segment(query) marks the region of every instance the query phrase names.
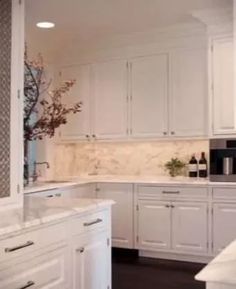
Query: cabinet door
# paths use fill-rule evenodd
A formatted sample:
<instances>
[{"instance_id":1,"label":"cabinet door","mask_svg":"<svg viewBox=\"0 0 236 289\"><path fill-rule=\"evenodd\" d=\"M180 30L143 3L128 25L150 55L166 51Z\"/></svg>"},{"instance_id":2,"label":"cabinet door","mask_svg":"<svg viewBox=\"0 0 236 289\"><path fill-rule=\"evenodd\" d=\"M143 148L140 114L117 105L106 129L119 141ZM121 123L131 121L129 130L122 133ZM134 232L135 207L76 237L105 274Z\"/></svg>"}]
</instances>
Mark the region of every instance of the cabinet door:
<instances>
[{"instance_id":1,"label":"cabinet door","mask_svg":"<svg viewBox=\"0 0 236 289\"><path fill-rule=\"evenodd\" d=\"M82 103L81 112L75 114L71 114L67 116L67 124L62 126L60 132L61 138L66 139L87 139L90 134L90 86L91 88L90 79L91 74L89 65L82 65L80 66L76 66L64 68L61 71L61 81L72 80L76 80L76 82L67 95L65 101L68 106L71 106L81 101Z\"/></svg>"},{"instance_id":2,"label":"cabinet door","mask_svg":"<svg viewBox=\"0 0 236 289\"><path fill-rule=\"evenodd\" d=\"M207 53L205 49L196 49L194 50L184 50L176 51L171 54L170 67L170 109L169 113L170 121L170 134L174 136L203 136L207 134L207 121L208 123L207 114Z\"/></svg>"},{"instance_id":3,"label":"cabinet door","mask_svg":"<svg viewBox=\"0 0 236 289\"><path fill-rule=\"evenodd\" d=\"M214 204L213 209L213 245L214 253L218 253L231 243L232 241L236 239L236 221L235 223L236 215L236 205L234 204Z\"/></svg>"},{"instance_id":4,"label":"cabinet door","mask_svg":"<svg viewBox=\"0 0 236 289\"><path fill-rule=\"evenodd\" d=\"M128 184L103 184L98 184L97 189L97 197L101 199L111 199L115 201L115 203L112 207L112 247L129 248L133 248L133 190L132 185Z\"/></svg>"},{"instance_id":5,"label":"cabinet door","mask_svg":"<svg viewBox=\"0 0 236 289\"><path fill-rule=\"evenodd\" d=\"M158 137L166 135L168 130L167 115L168 93L167 83L168 77L168 56L164 54L153 56L134 59L131 63L131 84L132 88L131 95L131 133L133 137Z\"/></svg>"},{"instance_id":6,"label":"cabinet door","mask_svg":"<svg viewBox=\"0 0 236 289\"><path fill-rule=\"evenodd\" d=\"M93 129L95 137L99 139L120 138L124 138L127 134L127 66L126 61L120 60L118 61L113 61L102 63L98 63L93 65Z\"/></svg>"},{"instance_id":7,"label":"cabinet door","mask_svg":"<svg viewBox=\"0 0 236 289\"><path fill-rule=\"evenodd\" d=\"M153 249L151 250L159 249L163 249L165 250L170 249L170 240L171 234L170 236L171 224L171 209L169 205L165 202L153 202L139 201L138 220L138 232L137 230L138 236L138 242L137 247L140 249Z\"/></svg>"},{"instance_id":8,"label":"cabinet door","mask_svg":"<svg viewBox=\"0 0 236 289\"><path fill-rule=\"evenodd\" d=\"M172 246L174 250L184 252L190 252L203 253L207 252L208 233L208 224L207 203L191 203L177 202L173 203L172 216Z\"/></svg>"},{"instance_id":9,"label":"cabinet door","mask_svg":"<svg viewBox=\"0 0 236 289\"><path fill-rule=\"evenodd\" d=\"M43 289L47 288L54 289L62 289L69 288L69 276L70 272L69 263L69 254L68 249L66 246L65 248L57 249L56 250L41 254L41 257L35 257L31 259L27 260L26 257L23 261L22 259L15 260L13 267L12 264L8 265L1 265L0 270L0 288L8 289L23 288L32 288ZM6 268L2 270L2 266L6 266Z\"/></svg>"},{"instance_id":10,"label":"cabinet door","mask_svg":"<svg viewBox=\"0 0 236 289\"><path fill-rule=\"evenodd\" d=\"M233 67L234 62L233 51L233 38L224 38L222 39L218 39L213 42L212 65L212 73L213 91L212 108L213 134L217 135L224 134L230 134L236 132L235 121L235 100L233 84Z\"/></svg>"},{"instance_id":11,"label":"cabinet door","mask_svg":"<svg viewBox=\"0 0 236 289\"><path fill-rule=\"evenodd\" d=\"M107 236L106 232L101 234L96 234L90 235L83 241L81 241L81 237L75 238L74 244L73 255L73 289L107 289L110 284L110 266L111 262L110 255L110 248L107 242Z\"/></svg>"}]
</instances>

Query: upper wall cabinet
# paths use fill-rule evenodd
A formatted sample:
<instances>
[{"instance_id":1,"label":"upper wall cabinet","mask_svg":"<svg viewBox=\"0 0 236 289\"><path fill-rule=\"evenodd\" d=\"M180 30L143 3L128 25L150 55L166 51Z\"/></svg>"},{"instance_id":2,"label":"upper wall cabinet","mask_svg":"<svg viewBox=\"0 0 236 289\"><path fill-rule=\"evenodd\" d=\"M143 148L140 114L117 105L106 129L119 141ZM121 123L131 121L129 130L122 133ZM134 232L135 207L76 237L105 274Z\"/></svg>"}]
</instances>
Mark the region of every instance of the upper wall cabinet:
<instances>
[{"instance_id":1,"label":"upper wall cabinet","mask_svg":"<svg viewBox=\"0 0 236 289\"><path fill-rule=\"evenodd\" d=\"M91 131L90 130L90 87L91 89L90 80L90 76L91 70L89 65L82 65L80 66L75 66L71 67L63 68L60 73L60 77L62 81L69 80L76 80L75 84L70 91L67 96L67 102L71 104L79 103L77 102L82 101L82 110L80 113L74 114L69 115L67 119L67 124L63 126L60 131L60 134L63 139L89 139Z\"/></svg>"},{"instance_id":2,"label":"upper wall cabinet","mask_svg":"<svg viewBox=\"0 0 236 289\"><path fill-rule=\"evenodd\" d=\"M127 136L127 120L128 116L127 109L128 111L127 100L127 62L123 60L116 61L113 61L98 63L92 65L92 93L93 99L92 103L93 115L93 137L97 139L119 138L123 138Z\"/></svg>"},{"instance_id":3,"label":"upper wall cabinet","mask_svg":"<svg viewBox=\"0 0 236 289\"><path fill-rule=\"evenodd\" d=\"M233 39L229 37L214 39L212 45L212 61L211 65L212 71L212 135L221 135L234 134L236 133L235 114L235 100L233 84L233 75L234 77L233 69L234 65L233 48Z\"/></svg>"},{"instance_id":4,"label":"upper wall cabinet","mask_svg":"<svg viewBox=\"0 0 236 289\"><path fill-rule=\"evenodd\" d=\"M168 54L161 54L154 56L137 58L131 61L129 66L130 68L130 109L130 134L134 137L159 137L167 135L168 127Z\"/></svg>"},{"instance_id":5,"label":"upper wall cabinet","mask_svg":"<svg viewBox=\"0 0 236 289\"><path fill-rule=\"evenodd\" d=\"M191 49L187 50L172 51L170 61L170 109L169 113L170 121L170 134L176 136L203 136L207 134L207 109L208 105L207 98L207 54L206 49Z\"/></svg>"}]
</instances>

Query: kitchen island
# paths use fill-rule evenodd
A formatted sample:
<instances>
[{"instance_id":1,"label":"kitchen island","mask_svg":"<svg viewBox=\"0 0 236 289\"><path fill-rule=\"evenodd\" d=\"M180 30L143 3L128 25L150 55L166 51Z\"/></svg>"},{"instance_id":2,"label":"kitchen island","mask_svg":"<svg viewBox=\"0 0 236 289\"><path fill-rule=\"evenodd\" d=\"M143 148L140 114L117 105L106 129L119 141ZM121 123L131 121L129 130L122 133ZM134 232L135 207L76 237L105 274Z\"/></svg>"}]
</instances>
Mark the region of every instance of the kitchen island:
<instances>
[{"instance_id":1,"label":"kitchen island","mask_svg":"<svg viewBox=\"0 0 236 289\"><path fill-rule=\"evenodd\" d=\"M45 288L46 285L56 289L85 288L103 289L111 287L111 248L110 244L111 232L110 217L111 205L115 202L107 200L100 200L63 198L51 199L39 197L33 197L27 196L25 200L24 208L4 211L0 212L0 288L8 289L15 288Z\"/></svg>"}]
</instances>

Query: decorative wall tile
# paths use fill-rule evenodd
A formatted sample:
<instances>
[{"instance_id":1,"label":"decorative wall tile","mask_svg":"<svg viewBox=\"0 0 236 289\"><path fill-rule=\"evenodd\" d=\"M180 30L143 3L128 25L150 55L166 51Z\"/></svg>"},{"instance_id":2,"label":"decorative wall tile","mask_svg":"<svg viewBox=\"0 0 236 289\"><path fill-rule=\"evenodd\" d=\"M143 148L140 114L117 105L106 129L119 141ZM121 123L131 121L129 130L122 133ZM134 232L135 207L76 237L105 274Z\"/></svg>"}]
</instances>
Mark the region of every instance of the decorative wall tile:
<instances>
[{"instance_id":1,"label":"decorative wall tile","mask_svg":"<svg viewBox=\"0 0 236 289\"><path fill-rule=\"evenodd\" d=\"M157 175L164 176L168 174L164 168L164 164L172 157L177 157L186 162L187 163L194 152L199 159L201 151L208 153L209 149L209 142L206 140L185 141L163 141L141 142L122 142L94 143L60 144L55 147L54 168L55 166L55 177L61 177L76 176L86 174L97 173L103 175Z\"/></svg>"},{"instance_id":2,"label":"decorative wall tile","mask_svg":"<svg viewBox=\"0 0 236 289\"><path fill-rule=\"evenodd\" d=\"M2 198L10 195L10 109L11 101L10 103L11 89L11 7L11 0L0 0L0 108L1 112L0 117L0 181L0 198Z\"/></svg>"}]
</instances>

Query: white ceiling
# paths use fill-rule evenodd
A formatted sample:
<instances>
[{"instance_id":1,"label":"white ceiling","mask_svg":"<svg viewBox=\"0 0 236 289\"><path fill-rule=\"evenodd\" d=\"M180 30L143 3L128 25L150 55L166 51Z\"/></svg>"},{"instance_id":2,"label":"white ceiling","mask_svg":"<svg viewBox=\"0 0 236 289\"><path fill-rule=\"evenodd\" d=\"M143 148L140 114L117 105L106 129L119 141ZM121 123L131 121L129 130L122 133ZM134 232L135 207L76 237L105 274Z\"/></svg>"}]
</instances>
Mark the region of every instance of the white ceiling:
<instances>
[{"instance_id":1,"label":"white ceiling","mask_svg":"<svg viewBox=\"0 0 236 289\"><path fill-rule=\"evenodd\" d=\"M108 40L117 35L129 34L139 32L148 32L148 31L187 22L192 22L196 21L191 16L191 11L201 9L212 9L232 5L232 0L26 0L26 39L32 49L45 53L56 53L60 50L73 46L80 50L90 49L92 47L96 48L97 45ZM49 30L41 30L35 26L38 21L54 21L56 25L55 29Z\"/></svg>"}]
</instances>

